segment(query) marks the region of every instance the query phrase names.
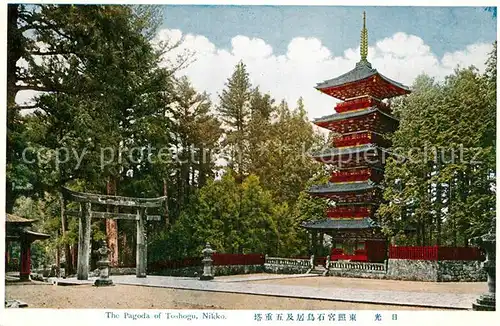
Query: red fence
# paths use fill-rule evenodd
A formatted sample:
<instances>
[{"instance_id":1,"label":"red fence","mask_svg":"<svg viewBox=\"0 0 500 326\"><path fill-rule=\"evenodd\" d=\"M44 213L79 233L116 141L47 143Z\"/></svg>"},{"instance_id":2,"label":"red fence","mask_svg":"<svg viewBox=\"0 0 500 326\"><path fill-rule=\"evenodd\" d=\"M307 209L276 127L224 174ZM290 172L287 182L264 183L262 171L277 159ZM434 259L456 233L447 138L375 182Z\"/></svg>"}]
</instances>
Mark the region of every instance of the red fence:
<instances>
[{"instance_id":1,"label":"red fence","mask_svg":"<svg viewBox=\"0 0 500 326\"><path fill-rule=\"evenodd\" d=\"M394 259L430 260L483 260L483 254L479 248L471 247L449 247L427 246L423 246L419 247L415 246L391 246L389 249L389 258Z\"/></svg>"},{"instance_id":2,"label":"red fence","mask_svg":"<svg viewBox=\"0 0 500 326\"><path fill-rule=\"evenodd\" d=\"M438 259L441 260L484 260L484 255L480 248L474 247L439 247L438 252Z\"/></svg>"},{"instance_id":3,"label":"red fence","mask_svg":"<svg viewBox=\"0 0 500 326\"><path fill-rule=\"evenodd\" d=\"M263 265L265 260L265 256L261 254L234 254L218 253L214 253L212 257L214 262L214 265L218 266L229 265ZM153 262L148 265L148 270L152 271L156 271L164 269L175 269L187 267L198 266L202 266L202 257L192 257L179 260L170 260Z\"/></svg>"}]
</instances>

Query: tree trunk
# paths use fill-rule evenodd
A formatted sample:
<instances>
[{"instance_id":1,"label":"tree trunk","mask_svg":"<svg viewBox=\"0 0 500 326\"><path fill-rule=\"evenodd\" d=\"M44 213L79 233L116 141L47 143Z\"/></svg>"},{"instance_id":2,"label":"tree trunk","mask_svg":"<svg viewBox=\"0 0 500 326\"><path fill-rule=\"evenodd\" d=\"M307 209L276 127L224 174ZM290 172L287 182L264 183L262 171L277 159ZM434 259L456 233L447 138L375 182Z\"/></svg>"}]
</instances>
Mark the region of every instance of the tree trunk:
<instances>
[{"instance_id":1,"label":"tree trunk","mask_svg":"<svg viewBox=\"0 0 500 326\"><path fill-rule=\"evenodd\" d=\"M6 194L6 204L5 202L6 208L5 207L6 213L12 213L15 202L15 197L13 193L12 184L12 183L10 180L6 179L6 190L5 188Z\"/></svg>"},{"instance_id":2,"label":"tree trunk","mask_svg":"<svg viewBox=\"0 0 500 326\"><path fill-rule=\"evenodd\" d=\"M163 178L163 196L165 196L166 197L165 202L165 208L164 206L165 212L164 216L165 218L165 225L168 227L170 223L169 219L168 200L168 194L167 179L165 178Z\"/></svg>"},{"instance_id":3,"label":"tree trunk","mask_svg":"<svg viewBox=\"0 0 500 326\"><path fill-rule=\"evenodd\" d=\"M436 238L436 245L440 246L441 245L442 227L442 198L441 191L442 185L438 182L436 185L436 202L435 206L436 216L437 231Z\"/></svg>"},{"instance_id":4,"label":"tree trunk","mask_svg":"<svg viewBox=\"0 0 500 326\"><path fill-rule=\"evenodd\" d=\"M60 261L61 253L60 246L58 245L56 245L56 254L55 258L56 272L56 276L59 277L60 275ZM57 230L56 237L56 242L58 242L60 236L59 231L60 230Z\"/></svg>"},{"instance_id":5,"label":"tree trunk","mask_svg":"<svg viewBox=\"0 0 500 326\"><path fill-rule=\"evenodd\" d=\"M429 183L428 188L428 208L429 208L426 214L427 214L428 219L427 220L429 225L428 228L428 234L427 241L428 245L433 245L433 238L435 223L433 214L431 213L432 207L432 185L433 184ZM431 178L431 173L430 171L427 175L428 180L432 179Z\"/></svg>"},{"instance_id":6,"label":"tree trunk","mask_svg":"<svg viewBox=\"0 0 500 326\"><path fill-rule=\"evenodd\" d=\"M7 8L7 72L7 133L6 156L6 161L8 170L10 165L15 158L15 152L11 131L14 124L18 124L14 120L18 110L16 106L15 98L17 93L16 87L17 79L17 69L16 65L23 53L22 32L18 29L19 4L9 4ZM6 181L6 204L5 211L12 214L17 195L14 191L12 181L9 177L10 173L7 173L5 183Z\"/></svg>"},{"instance_id":7,"label":"tree trunk","mask_svg":"<svg viewBox=\"0 0 500 326\"><path fill-rule=\"evenodd\" d=\"M66 263L65 266L65 271L66 275L72 275L74 272L73 263L73 259L70 248L70 244L68 242L66 237L68 230L68 223L65 212L66 204L61 192L60 197L60 205L61 221L62 235L64 239L65 237L64 248L64 255Z\"/></svg>"},{"instance_id":8,"label":"tree trunk","mask_svg":"<svg viewBox=\"0 0 500 326\"><path fill-rule=\"evenodd\" d=\"M107 244L109 249L111 250L109 256L110 266L114 267L118 266L118 230L117 220L113 219L106 219L106 226ZM107 195L116 195L116 179L112 176L107 182ZM109 212L115 208L107 206L107 211Z\"/></svg>"},{"instance_id":9,"label":"tree trunk","mask_svg":"<svg viewBox=\"0 0 500 326\"><path fill-rule=\"evenodd\" d=\"M76 269L77 256L78 248L78 242L71 247L71 265L71 270L72 270L74 274L74 272Z\"/></svg>"},{"instance_id":10,"label":"tree trunk","mask_svg":"<svg viewBox=\"0 0 500 326\"><path fill-rule=\"evenodd\" d=\"M449 197L449 210L451 217L452 223L452 240L453 246L457 246L457 242L456 217L452 215L454 212L454 208L452 203L454 203L454 199L453 197L455 193L455 189L452 189L456 186L456 182L457 181L453 180L450 182Z\"/></svg>"}]
</instances>

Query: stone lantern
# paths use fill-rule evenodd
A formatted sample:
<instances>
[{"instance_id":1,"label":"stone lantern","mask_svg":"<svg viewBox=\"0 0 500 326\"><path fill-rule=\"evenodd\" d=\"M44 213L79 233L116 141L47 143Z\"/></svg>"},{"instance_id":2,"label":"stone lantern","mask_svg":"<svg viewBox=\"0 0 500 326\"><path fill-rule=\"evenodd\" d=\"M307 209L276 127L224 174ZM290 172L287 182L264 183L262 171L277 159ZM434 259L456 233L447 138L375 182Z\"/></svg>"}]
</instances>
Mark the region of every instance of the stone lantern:
<instances>
[{"instance_id":1,"label":"stone lantern","mask_svg":"<svg viewBox=\"0 0 500 326\"><path fill-rule=\"evenodd\" d=\"M200 277L200 280L210 280L214 279L213 263L212 254L216 252L216 251L212 249L209 243L207 242L205 247L202 251L203 257L202 264L203 262L203 273Z\"/></svg>"},{"instance_id":2,"label":"stone lantern","mask_svg":"<svg viewBox=\"0 0 500 326\"><path fill-rule=\"evenodd\" d=\"M496 272L496 265L495 261L496 257L496 242L495 231L493 228L489 233L482 236L471 239L471 244L478 246L486 252L486 260L483 262L482 267L487 274L488 293L482 295L472 304L473 308L471 309L478 311L495 311L495 294Z\"/></svg>"},{"instance_id":3,"label":"stone lantern","mask_svg":"<svg viewBox=\"0 0 500 326\"><path fill-rule=\"evenodd\" d=\"M101 246L96 252L100 255L100 259L97 263L99 270L99 278L95 280L94 285L97 286L108 286L113 285L113 281L109 278L110 262L108 256L111 251L106 245L105 241L102 241Z\"/></svg>"}]
</instances>

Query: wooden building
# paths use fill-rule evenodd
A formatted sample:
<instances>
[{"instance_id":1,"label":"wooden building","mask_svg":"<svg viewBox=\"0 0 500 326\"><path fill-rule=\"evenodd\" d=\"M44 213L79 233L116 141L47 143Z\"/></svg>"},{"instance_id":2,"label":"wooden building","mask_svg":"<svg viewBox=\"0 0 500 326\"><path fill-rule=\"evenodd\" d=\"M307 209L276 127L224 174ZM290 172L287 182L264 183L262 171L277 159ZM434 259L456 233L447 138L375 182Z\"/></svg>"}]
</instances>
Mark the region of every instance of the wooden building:
<instances>
[{"instance_id":1,"label":"wooden building","mask_svg":"<svg viewBox=\"0 0 500 326\"><path fill-rule=\"evenodd\" d=\"M367 60L368 44L365 13L361 35L361 59L352 70L338 77L317 84L316 90L343 101L335 106L336 113L316 119L314 123L335 133L332 147L312 155L315 160L335 166L327 185L314 186L308 190L310 195L329 199L330 206L325 213L325 218L321 220L305 222L302 226L312 233L313 247L317 248L326 234L332 237L331 260L343 259L357 261L380 261L385 259L387 254L387 240L375 218L375 213L382 198L380 182L382 181L385 161L389 154L386 149L391 144L386 135L393 132L398 128L398 121L391 113L391 107L382 100L407 94L411 91L407 87L380 74Z\"/></svg>"},{"instance_id":2,"label":"wooden building","mask_svg":"<svg viewBox=\"0 0 500 326\"><path fill-rule=\"evenodd\" d=\"M12 258L10 255L11 254L9 249L12 242L19 242L20 246L20 280L28 280L31 272L31 243L37 240L44 240L49 238L49 235L32 231L31 227L34 220L27 219L11 214L6 214L6 253L5 251L6 267Z\"/></svg>"}]
</instances>

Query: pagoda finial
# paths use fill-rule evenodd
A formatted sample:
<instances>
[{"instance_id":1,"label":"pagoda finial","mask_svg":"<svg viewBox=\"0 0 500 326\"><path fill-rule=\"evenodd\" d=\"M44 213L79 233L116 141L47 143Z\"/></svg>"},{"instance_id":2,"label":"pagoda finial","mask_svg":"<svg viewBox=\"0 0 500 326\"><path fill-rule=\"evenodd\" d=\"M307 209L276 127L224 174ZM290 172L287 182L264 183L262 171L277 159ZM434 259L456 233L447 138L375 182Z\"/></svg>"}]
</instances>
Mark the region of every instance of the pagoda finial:
<instances>
[{"instance_id":1,"label":"pagoda finial","mask_svg":"<svg viewBox=\"0 0 500 326\"><path fill-rule=\"evenodd\" d=\"M366 28L366 13L364 10L363 15L363 27L361 31L361 38L360 49L361 61L367 61L368 49L368 32Z\"/></svg>"}]
</instances>

